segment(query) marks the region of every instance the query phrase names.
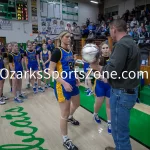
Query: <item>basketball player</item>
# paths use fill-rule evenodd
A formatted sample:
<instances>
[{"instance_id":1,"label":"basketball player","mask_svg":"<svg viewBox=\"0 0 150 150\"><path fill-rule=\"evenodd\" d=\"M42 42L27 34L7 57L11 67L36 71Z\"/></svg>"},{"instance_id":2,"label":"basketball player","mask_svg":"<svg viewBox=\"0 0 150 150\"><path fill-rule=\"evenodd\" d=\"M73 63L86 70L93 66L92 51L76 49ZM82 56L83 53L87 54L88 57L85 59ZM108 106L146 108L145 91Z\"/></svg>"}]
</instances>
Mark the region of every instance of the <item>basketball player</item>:
<instances>
[{"instance_id":1,"label":"basketball player","mask_svg":"<svg viewBox=\"0 0 150 150\"><path fill-rule=\"evenodd\" d=\"M33 44L33 50L35 50L38 58L37 59L39 68L38 66L38 69L41 70L41 69L40 65L41 67L40 62L40 53L42 50L42 48L35 42L33 42L32 46ZM35 79L35 83L34 86L36 87L38 85L37 81L38 83L37 79Z\"/></svg>"},{"instance_id":2,"label":"basketball player","mask_svg":"<svg viewBox=\"0 0 150 150\"><path fill-rule=\"evenodd\" d=\"M70 45L71 40L71 36L69 32L70 31L62 31L64 32L60 33L59 37L60 47L55 49L53 53L52 54L50 64L50 72L51 76L53 73L56 79L54 89L57 100L58 100L61 112L60 125L60 127L63 139L63 144L66 149L71 150L78 150L78 149L72 142L69 138L68 136L67 129L67 122L71 122L73 125L78 126L79 124L79 122L73 118L73 115L76 110L79 106L80 104L79 91L78 87L79 81L75 79L74 66L75 62L73 58L73 52L68 49L68 45ZM58 73L54 72L55 70L59 73L59 77L57 78L57 74ZM66 75L67 73L67 77Z\"/></svg>"},{"instance_id":3,"label":"basketball player","mask_svg":"<svg viewBox=\"0 0 150 150\"><path fill-rule=\"evenodd\" d=\"M104 99L106 99L106 108L108 124L108 133L111 134L111 127L110 110L109 100L110 96L110 89L111 89L109 84L108 84L106 80L104 81L102 78L100 79L95 80L95 84L94 85L95 89L96 101L95 99L94 110L94 119L97 123L101 123L101 121L98 115L98 112L101 107L103 103ZM106 65L109 59L110 52L109 47L109 45L104 42L100 45L100 49L102 53L102 56L100 58L100 63L98 63L102 66Z\"/></svg>"},{"instance_id":4,"label":"basketball player","mask_svg":"<svg viewBox=\"0 0 150 150\"><path fill-rule=\"evenodd\" d=\"M5 53L4 51L2 54L5 68L7 69L9 74L10 74L9 64L8 57L8 56L12 49L11 43L7 43L6 48L7 48ZM12 81L10 78L9 81L11 89L10 91L12 92ZM3 92L2 95L0 96L2 96L4 100L8 100L8 98L3 95Z\"/></svg>"},{"instance_id":5,"label":"basketball player","mask_svg":"<svg viewBox=\"0 0 150 150\"><path fill-rule=\"evenodd\" d=\"M2 69L4 69L5 68L4 63L4 61L5 57L7 60L7 53L4 52L4 53L1 52L1 48L0 51L0 105L2 105L6 103L5 100L9 99L3 96L3 89L6 75L6 71Z\"/></svg>"},{"instance_id":6,"label":"basketball player","mask_svg":"<svg viewBox=\"0 0 150 150\"><path fill-rule=\"evenodd\" d=\"M43 50L40 54L41 62L42 60L42 65L43 75L46 76L46 75L44 71L44 69L47 73L48 71L51 57L51 52L47 50L47 45L45 44L43 44ZM50 84L50 79L48 79L44 78L45 86L45 88L51 87Z\"/></svg>"},{"instance_id":7,"label":"basketball player","mask_svg":"<svg viewBox=\"0 0 150 150\"><path fill-rule=\"evenodd\" d=\"M9 53L9 66L11 71L12 81L12 91L14 95L14 101L18 103L22 103L23 101L24 100L21 100L27 98L21 93L22 85L23 68L22 63L22 56L18 50L18 43L16 42L12 42L12 51L13 52ZM22 99L20 99L21 97Z\"/></svg>"},{"instance_id":8,"label":"basketball player","mask_svg":"<svg viewBox=\"0 0 150 150\"><path fill-rule=\"evenodd\" d=\"M25 66L24 53L25 52L23 48L23 46L24 45L20 44L20 52L23 58L22 60L22 64L25 71Z\"/></svg>"},{"instance_id":9,"label":"basketball player","mask_svg":"<svg viewBox=\"0 0 150 150\"><path fill-rule=\"evenodd\" d=\"M9 55L12 51L12 44L10 43L7 44L7 47L8 57ZM12 92L12 79L9 77L9 81L11 89L10 91ZM10 69L9 64L8 62L8 67L7 68L9 72L9 76L10 75Z\"/></svg>"},{"instance_id":10,"label":"basketball player","mask_svg":"<svg viewBox=\"0 0 150 150\"><path fill-rule=\"evenodd\" d=\"M26 64L27 72L28 70L30 75L30 69L32 73L35 72L35 78L33 75L30 80L32 85L34 94L36 94L38 92L44 92L44 90L41 86L41 81L42 80L38 79L38 90L37 92L37 87L35 86L35 82L37 79L37 77L39 77L38 73L37 73L39 69L38 60L39 62L39 53L35 50L33 50L33 47L31 42L28 42L27 45L28 49L26 51L24 55L24 57Z\"/></svg>"}]
</instances>

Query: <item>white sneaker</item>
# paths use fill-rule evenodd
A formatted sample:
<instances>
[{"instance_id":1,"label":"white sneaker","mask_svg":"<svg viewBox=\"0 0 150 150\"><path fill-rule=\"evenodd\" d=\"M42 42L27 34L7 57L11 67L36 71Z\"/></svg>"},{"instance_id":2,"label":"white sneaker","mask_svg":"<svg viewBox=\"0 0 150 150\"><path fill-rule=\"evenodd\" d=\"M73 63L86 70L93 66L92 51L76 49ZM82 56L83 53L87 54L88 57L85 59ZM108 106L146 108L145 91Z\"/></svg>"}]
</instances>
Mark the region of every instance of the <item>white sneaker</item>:
<instances>
[{"instance_id":1,"label":"white sneaker","mask_svg":"<svg viewBox=\"0 0 150 150\"><path fill-rule=\"evenodd\" d=\"M108 134L111 134L111 123L108 123Z\"/></svg>"},{"instance_id":2,"label":"white sneaker","mask_svg":"<svg viewBox=\"0 0 150 150\"><path fill-rule=\"evenodd\" d=\"M0 99L0 105L2 105L6 104L5 100L4 99Z\"/></svg>"}]
</instances>

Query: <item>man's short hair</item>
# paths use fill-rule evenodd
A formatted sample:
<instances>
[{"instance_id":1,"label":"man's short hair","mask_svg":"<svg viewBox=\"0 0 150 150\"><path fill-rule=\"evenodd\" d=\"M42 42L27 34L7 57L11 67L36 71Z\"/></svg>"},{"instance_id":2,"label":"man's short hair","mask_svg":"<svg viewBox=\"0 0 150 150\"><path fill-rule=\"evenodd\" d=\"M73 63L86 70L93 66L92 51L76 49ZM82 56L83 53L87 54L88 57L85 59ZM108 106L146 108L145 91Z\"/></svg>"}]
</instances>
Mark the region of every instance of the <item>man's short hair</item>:
<instances>
[{"instance_id":1,"label":"man's short hair","mask_svg":"<svg viewBox=\"0 0 150 150\"><path fill-rule=\"evenodd\" d=\"M110 24L110 28L111 27L113 26L117 28L118 32L127 32L127 25L125 21L121 19L115 19L117 20L113 20Z\"/></svg>"}]
</instances>

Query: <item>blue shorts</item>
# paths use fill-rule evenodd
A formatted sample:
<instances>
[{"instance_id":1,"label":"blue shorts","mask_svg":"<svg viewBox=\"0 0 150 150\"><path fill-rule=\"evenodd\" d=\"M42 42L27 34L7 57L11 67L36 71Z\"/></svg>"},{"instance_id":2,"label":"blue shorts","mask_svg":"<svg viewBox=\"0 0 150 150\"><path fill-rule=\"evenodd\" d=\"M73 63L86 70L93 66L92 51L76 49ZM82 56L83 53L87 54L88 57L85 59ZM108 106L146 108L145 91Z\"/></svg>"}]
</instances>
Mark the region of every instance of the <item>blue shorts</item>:
<instances>
[{"instance_id":1,"label":"blue shorts","mask_svg":"<svg viewBox=\"0 0 150 150\"><path fill-rule=\"evenodd\" d=\"M0 79L0 80L4 80L4 79L6 76L6 71L4 69L2 72L1 70Z\"/></svg>"},{"instance_id":2,"label":"blue shorts","mask_svg":"<svg viewBox=\"0 0 150 150\"><path fill-rule=\"evenodd\" d=\"M95 95L98 97L104 97L102 96L110 98L110 92L111 88L109 84L108 83L104 83L104 82L100 80L96 80L95 83L96 81L95 86Z\"/></svg>"},{"instance_id":3,"label":"blue shorts","mask_svg":"<svg viewBox=\"0 0 150 150\"><path fill-rule=\"evenodd\" d=\"M56 98L58 101L59 102L64 102L66 100L70 100L72 96L75 96L79 94L79 89L76 85L76 82L75 81L69 84L73 87L73 88L72 92L67 92L64 88L60 83L55 81L54 86L54 91Z\"/></svg>"},{"instance_id":4,"label":"blue shorts","mask_svg":"<svg viewBox=\"0 0 150 150\"><path fill-rule=\"evenodd\" d=\"M38 71L39 69L38 68L38 64L28 64L27 68L28 66L28 70L32 69L30 70L34 71Z\"/></svg>"}]
</instances>

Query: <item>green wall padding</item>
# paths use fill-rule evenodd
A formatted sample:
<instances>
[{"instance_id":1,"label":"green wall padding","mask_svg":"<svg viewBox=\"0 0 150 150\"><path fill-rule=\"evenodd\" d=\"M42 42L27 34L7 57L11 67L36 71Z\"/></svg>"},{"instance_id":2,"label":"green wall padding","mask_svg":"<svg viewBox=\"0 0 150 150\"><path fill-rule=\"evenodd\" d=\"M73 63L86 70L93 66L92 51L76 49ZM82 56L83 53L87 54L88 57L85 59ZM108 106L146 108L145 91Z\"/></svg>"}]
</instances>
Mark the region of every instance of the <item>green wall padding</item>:
<instances>
[{"instance_id":1,"label":"green wall padding","mask_svg":"<svg viewBox=\"0 0 150 150\"><path fill-rule=\"evenodd\" d=\"M20 48L20 44L24 45L23 46L23 49L26 50L26 43L18 43L19 48Z\"/></svg>"},{"instance_id":2,"label":"green wall padding","mask_svg":"<svg viewBox=\"0 0 150 150\"><path fill-rule=\"evenodd\" d=\"M142 90L140 92L140 99L141 103L143 103L150 106L150 87L148 86L144 86Z\"/></svg>"}]
</instances>

